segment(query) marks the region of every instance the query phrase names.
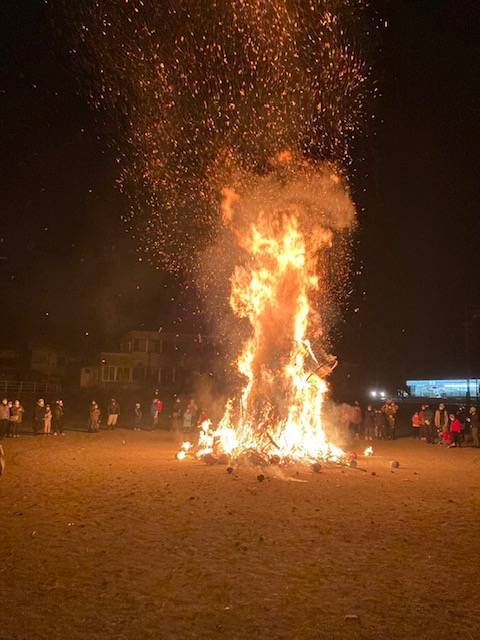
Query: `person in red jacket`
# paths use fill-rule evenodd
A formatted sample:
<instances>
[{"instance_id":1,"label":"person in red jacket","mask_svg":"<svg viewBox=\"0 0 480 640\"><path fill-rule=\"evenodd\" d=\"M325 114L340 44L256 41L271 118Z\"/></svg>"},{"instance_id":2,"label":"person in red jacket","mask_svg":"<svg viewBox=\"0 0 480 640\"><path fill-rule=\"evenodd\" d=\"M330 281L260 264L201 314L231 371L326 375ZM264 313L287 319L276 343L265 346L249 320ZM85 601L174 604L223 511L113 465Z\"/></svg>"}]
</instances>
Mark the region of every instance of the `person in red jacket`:
<instances>
[{"instance_id":1,"label":"person in red jacket","mask_svg":"<svg viewBox=\"0 0 480 640\"><path fill-rule=\"evenodd\" d=\"M421 438L421 430L424 425L424 420L423 415L421 411L416 411L412 416L411 421L413 432L413 436L416 440Z\"/></svg>"},{"instance_id":2,"label":"person in red jacket","mask_svg":"<svg viewBox=\"0 0 480 640\"><path fill-rule=\"evenodd\" d=\"M453 441L450 447L461 447L461 437L463 426L460 420L455 415L451 414L450 417L451 422L450 427L450 431Z\"/></svg>"}]
</instances>

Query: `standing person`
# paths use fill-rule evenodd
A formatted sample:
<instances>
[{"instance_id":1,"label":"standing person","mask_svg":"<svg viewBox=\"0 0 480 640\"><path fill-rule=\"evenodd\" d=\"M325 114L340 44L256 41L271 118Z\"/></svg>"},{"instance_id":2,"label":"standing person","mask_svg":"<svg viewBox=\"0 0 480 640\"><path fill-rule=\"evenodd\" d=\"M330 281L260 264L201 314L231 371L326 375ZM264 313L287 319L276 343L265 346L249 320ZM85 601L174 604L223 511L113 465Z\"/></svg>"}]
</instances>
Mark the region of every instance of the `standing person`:
<instances>
[{"instance_id":1,"label":"standing person","mask_svg":"<svg viewBox=\"0 0 480 640\"><path fill-rule=\"evenodd\" d=\"M12 428L12 424L11 420L12 412L13 402L9 400L8 405L9 419L7 427L7 434L6 432L7 437L12 437L12 432L13 434Z\"/></svg>"},{"instance_id":2,"label":"standing person","mask_svg":"<svg viewBox=\"0 0 480 640\"><path fill-rule=\"evenodd\" d=\"M433 413L428 404L424 405L423 413L425 426L426 442L433 445L435 439L434 436L435 427L434 426L434 417Z\"/></svg>"},{"instance_id":3,"label":"standing person","mask_svg":"<svg viewBox=\"0 0 480 640\"><path fill-rule=\"evenodd\" d=\"M92 401L90 406L88 431L92 433L98 432L99 426L100 415L100 410L98 405L96 401Z\"/></svg>"},{"instance_id":4,"label":"standing person","mask_svg":"<svg viewBox=\"0 0 480 640\"><path fill-rule=\"evenodd\" d=\"M53 409L53 418L54 436L57 436L59 434L63 436L65 435L64 430L64 405L62 400L57 400Z\"/></svg>"},{"instance_id":5,"label":"standing person","mask_svg":"<svg viewBox=\"0 0 480 640\"><path fill-rule=\"evenodd\" d=\"M449 420L448 413L445 407L445 403L440 403L437 410L435 411L434 420L434 434L435 440L437 437L442 440L442 434L448 430L449 426Z\"/></svg>"},{"instance_id":6,"label":"standing person","mask_svg":"<svg viewBox=\"0 0 480 640\"><path fill-rule=\"evenodd\" d=\"M469 416L467 419L472 437L473 443L473 447L478 448L480 447L479 432L480 424L480 420L476 406L471 406L469 412Z\"/></svg>"},{"instance_id":7,"label":"standing person","mask_svg":"<svg viewBox=\"0 0 480 640\"><path fill-rule=\"evenodd\" d=\"M15 400L12 407L10 411L10 432L12 437L15 438L19 437L19 428L22 422L23 418L24 409L19 400Z\"/></svg>"},{"instance_id":8,"label":"standing person","mask_svg":"<svg viewBox=\"0 0 480 640\"><path fill-rule=\"evenodd\" d=\"M143 414L142 410L141 405L138 401L135 405L134 412L134 431L140 431L142 427L143 421Z\"/></svg>"},{"instance_id":9,"label":"standing person","mask_svg":"<svg viewBox=\"0 0 480 640\"><path fill-rule=\"evenodd\" d=\"M189 402L188 407L192 416L192 427L196 425L198 421L199 412L199 408L194 398L191 398Z\"/></svg>"},{"instance_id":10,"label":"standing person","mask_svg":"<svg viewBox=\"0 0 480 640\"><path fill-rule=\"evenodd\" d=\"M8 399L4 398L0 405L0 438L8 435L9 431L10 409L8 405Z\"/></svg>"},{"instance_id":11,"label":"standing person","mask_svg":"<svg viewBox=\"0 0 480 640\"><path fill-rule=\"evenodd\" d=\"M365 440L373 440L375 435L375 412L371 404L369 404L365 412L363 422L363 429Z\"/></svg>"},{"instance_id":12,"label":"standing person","mask_svg":"<svg viewBox=\"0 0 480 640\"><path fill-rule=\"evenodd\" d=\"M40 398L37 402L34 411L34 436L44 432L45 422L44 424L45 412L45 403L44 399Z\"/></svg>"},{"instance_id":13,"label":"standing person","mask_svg":"<svg viewBox=\"0 0 480 640\"><path fill-rule=\"evenodd\" d=\"M450 431L453 441L450 447L461 447L462 437L463 425L459 418L452 414L450 416L451 423L450 426Z\"/></svg>"},{"instance_id":14,"label":"standing person","mask_svg":"<svg viewBox=\"0 0 480 640\"><path fill-rule=\"evenodd\" d=\"M183 431L190 431L192 428L194 424L193 417L194 417L190 407L190 405L188 405L183 415L182 427Z\"/></svg>"},{"instance_id":15,"label":"standing person","mask_svg":"<svg viewBox=\"0 0 480 640\"><path fill-rule=\"evenodd\" d=\"M411 420L411 424L413 432L413 435L414 439L420 439L420 432L422 424L421 425L421 420L420 411L417 410L412 416Z\"/></svg>"},{"instance_id":16,"label":"standing person","mask_svg":"<svg viewBox=\"0 0 480 640\"><path fill-rule=\"evenodd\" d=\"M468 415L466 406L462 405L456 413L456 417L462 425L461 439L463 443L469 438L470 434L469 423L467 420Z\"/></svg>"},{"instance_id":17,"label":"standing person","mask_svg":"<svg viewBox=\"0 0 480 640\"><path fill-rule=\"evenodd\" d=\"M387 430L387 435L388 439L394 440L396 435L395 429L396 427L396 415L398 411L398 406L392 399L384 404L384 406L382 409L384 413Z\"/></svg>"},{"instance_id":18,"label":"standing person","mask_svg":"<svg viewBox=\"0 0 480 640\"><path fill-rule=\"evenodd\" d=\"M181 403L180 398L176 397L173 408L172 413L172 430L175 432L181 431L180 430L182 422L182 418Z\"/></svg>"},{"instance_id":19,"label":"standing person","mask_svg":"<svg viewBox=\"0 0 480 640\"><path fill-rule=\"evenodd\" d=\"M51 434L52 412L49 404L46 404L45 408L44 421L44 435L51 435Z\"/></svg>"},{"instance_id":20,"label":"standing person","mask_svg":"<svg viewBox=\"0 0 480 640\"><path fill-rule=\"evenodd\" d=\"M380 409L376 409L374 417L376 437L379 439L385 439L385 417L384 412Z\"/></svg>"},{"instance_id":21,"label":"standing person","mask_svg":"<svg viewBox=\"0 0 480 640\"><path fill-rule=\"evenodd\" d=\"M160 416L163 410L164 406L162 401L156 396L152 401L150 411L152 419L152 424L153 428L157 427L159 422Z\"/></svg>"},{"instance_id":22,"label":"standing person","mask_svg":"<svg viewBox=\"0 0 480 640\"><path fill-rule=\"evenodd\" d=\"M116 399L112 398L109 405L107 413L108 414L107 423L107 429L113 430L117 423L118 417L120 414L120 406L116 400Z\"/></svg>"},{"instance_id":23,"label":"standing person","mask_svg":"<svg viewBox=\"0 0 480 640\"><path fill-rule=\"evenodd\" d=\"M361 437L362 417L362 413L360 405L358 401L355 401L353 406L351 424L351 432L352 438L358 439Z\"/></svg>"},{"instance_id":24,"label":"standing person","mask_svg":"<svg viewBox=\"0 0 480 640\"><path fill-rule=\"evenodd\" d=\"M418 412L418 418L420 426L420 439L422 440L426 440L426 433L425 416L425 412L426 406L427 405L423 404Z\"/></svg>"}]
</instances>

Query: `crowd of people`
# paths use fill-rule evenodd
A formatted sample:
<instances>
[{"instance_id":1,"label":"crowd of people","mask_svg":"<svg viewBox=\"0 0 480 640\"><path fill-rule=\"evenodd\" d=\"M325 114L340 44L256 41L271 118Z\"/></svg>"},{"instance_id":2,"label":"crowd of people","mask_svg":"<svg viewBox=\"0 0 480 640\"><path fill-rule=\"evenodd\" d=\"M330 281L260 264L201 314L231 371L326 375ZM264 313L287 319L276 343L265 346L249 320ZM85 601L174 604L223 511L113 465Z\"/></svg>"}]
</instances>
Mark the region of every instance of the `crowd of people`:
<instances>
[{"instance_id":1,"label":"crowd of people","mask_svg":"<svg viewBox=\"0 0 480 640\"><path fill-rule=\"evenodd\" d=\"M196 427L207 418L205 412L201 410L193 398L183 403L180 398L176 397L171 411L165 417L165 404L159 397L155 396L146 410L140 402L135 403L132 411L128 412L128 425L137 431L144 429L155 429L162 425L165 426L165 420L169 420L169 428L174 431L188 431ZM106 430L113 430L117 425L120 414L120 405L116 399L112 397L103 415L99 405L96 401L91 401L88 425L88 432L96 432L100 429L103 419Z\"/></svg>"},{"instance_id":2,"label":"crowd of people","mask_svg":"<svg viewBox=\"0 0 480 640\"><path fill-rule=\"evenodd\" d=\"M436 409L432 410L426 402L411 416L411 427L413 437L431 444L440 444L450 447L461 447L466 441L470 441L474 447L480 447L480 416L476 407L472 405L468 410L463 406L453 412L448 410L444 402L440 402ZM178 397L174 398L173 404L168 412L163 401L156 394L146 408L139 402L135 402L127 412L123 425L137 431L144 429L168 428L173 431L187 433L199 427L209 417L193 398L183 401ZM395 401L389 400L379 407L368 404L364 411L357 400L353 405L342 404L341 421L352 439L372 441L376 439L385 440L393 440L398 436L397 417L399 406ZM32 414L33 435L47 435L64 436L64 403L60 398L50 405L41 397L35 404ZM103 411L95 400L91 401L88 415L87 430L92 433L98 432L101 428L108 430L114 430L118 424L121 412L120 403L113 397ZM20 401L3 398L0 404L0 438L7 437L15 438L20 436L25 411Z\"/></svg>"},{"instance_id":3,"label":"crowd of people","mask_svg":"<svg viewBox=\"0 0 480 640\"><path fill-rule=\"evenodd\" d=\"M166 414L164 402L156 395L146 409L139 402L135 402L131 410L127 411L123 425L137 431L144 429L168 428L177 431L189 431L196 428L207 416L198 406L194 398L183 402L176 396L171 411ZM64 436L64 403L60 398L50 405L42 397L34 403L30 422L34 435L45 435ZM112 430L117 426L121 412L120 403L113 397L103 411L95 399L90 402L86 427L88 432L95 433L101 429ZM5 398L0 402L0 438L9 437L16 438L20 436L25 410L22 404L19 400L12 401Z\"/></svg>"},{"instance_id":4,"label":"crowd of people","mask_svg":"<svg viewBox=\"0 0 480 640\"><path fill-rule=\"evenodd\" d=\"M63 401L60 399L55 401L53 405L46 403L44 399L38 399L33 411L33 431L35 435L43 434L48 435L64 435L64 412ZM20 436L20 431L24 418L25 409L18 399L13 401L3 398L0 405L0 438L7 437L16 438Z\"/></svg>"},{"instance_id":5,"label":"crowd of people","mask_svg":"<svg viewBox=\"0 0 480 640\"><path fill-rule=\"evenodd\" d=\"M355 401L353 406L347 405L343 405L343 421L347 426L348 431L351 438L370 441L376 439L389 439L394 440L397 436L397 415L399 407L395 401L391 400L385 402L382 406L375 408L372 404L368 404L364 412L358 401Z\"/></svg>"},{"instance_id":6,"label":"crowd of people","mask_svg":"<svg viewBox=\"0 0 480 640\"><path fill-rule=\"evenodd\" d=\"M11 401L4 397L0 405L0 437L9 437L16 438L19 434L19 428L23 420L24 409L19 400Z\"/></svg>"},{"instance_id":7,"label":"crowd of people","mask_svg":"<svg viewBox=\"0 0 480 640\"><path fill-rule=\"evenodd\" d=\"M450 447L461 447L465 441L470 440L475 448L480 448L479 432L480 420L477 407L471 406L468 411L464 406L453 412L449 412L442 401L434 412L428 404L423 404L420 409L413 414L411 422L414 438L423 440L430 444L441 444Z\"/></svg>"},{"instance_id":8,"label":"crowd of people","mask_svg":"<svg viewBox=\"0 0 480 640\"><path fill-rule=\"evenodd\" d=\"M451 447L461 447L467 440L476 448L480 447L480 417L477 407L472 406L468 409L463 406L449 412L444 402L440 402L438 406L434 411L426 402L411 416L411 425L413 437L431 444L439 444ZM352 439L368 440L381 439L395 439L398 435L397 417L399 406L394 400L388 400L381 406L376 408L370 403L363 412L360 403L356 401L353 405L344 405L343 421Z\"/></svg>"}]
</instances>

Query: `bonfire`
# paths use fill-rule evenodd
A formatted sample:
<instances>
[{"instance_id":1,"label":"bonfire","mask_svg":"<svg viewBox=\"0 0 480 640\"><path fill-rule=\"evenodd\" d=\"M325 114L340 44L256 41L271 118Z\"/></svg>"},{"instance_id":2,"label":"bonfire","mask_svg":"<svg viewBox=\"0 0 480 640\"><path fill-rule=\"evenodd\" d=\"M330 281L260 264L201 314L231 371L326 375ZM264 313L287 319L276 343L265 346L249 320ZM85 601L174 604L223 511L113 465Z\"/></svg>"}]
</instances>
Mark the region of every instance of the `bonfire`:
<instances>
[{"instance_id":1,"label":"bonfire","mask_svg":"<svg viewBox=\"0 0 480 640\"><path fill-rule=\"evenodd\" d=\"M337 362L321 348L321 328L311 302L324 282L318 272L319 254L331 247L335 230L351 225L354 211L348 193L335 173L324 168L320 172L292 173L281 179L259 178L237 189L223 189L222 211L224 224L230 227L242 257L231 278L230 306L236 316L248 324L250 330L235 363L242 385L236 397L228 401L222 419L214 426L208 419L201 424L197 446L185 442L177 458L193 456L210 461L249 461L257 464L293 462L314 463L321 461L343 462L347 460L345 452L328 438L324 423L324 404L328 390L326 378ZM309 336L316 336L316 344L312 346Z\"/></svg>"}]
</instances>

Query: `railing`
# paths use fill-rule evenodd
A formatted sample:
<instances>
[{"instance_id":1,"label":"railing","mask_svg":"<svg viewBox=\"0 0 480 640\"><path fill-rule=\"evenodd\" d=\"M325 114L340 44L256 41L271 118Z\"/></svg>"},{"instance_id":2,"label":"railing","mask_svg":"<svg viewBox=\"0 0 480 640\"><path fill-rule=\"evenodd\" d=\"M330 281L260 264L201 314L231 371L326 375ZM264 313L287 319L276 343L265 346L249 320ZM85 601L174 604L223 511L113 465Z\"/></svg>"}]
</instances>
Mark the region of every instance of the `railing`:
<instances>
[{"instance_id":1,"label":"railing","mask_svg":"<svg viewBox=\"0 0 480 640\"><path fill-rule=\"evenodd\" d=\"M56 383L27 381L20 381L0 380L0 395L2 394L10 398L25 393L30 393L40 395L48 395L46 396L57 394L61 392L61 385Z\"/></svg>"}]
</instances>

